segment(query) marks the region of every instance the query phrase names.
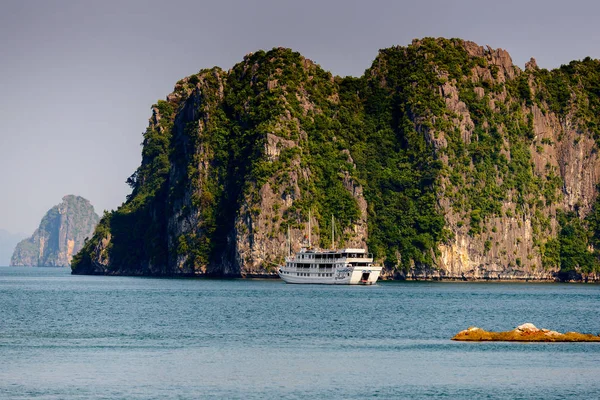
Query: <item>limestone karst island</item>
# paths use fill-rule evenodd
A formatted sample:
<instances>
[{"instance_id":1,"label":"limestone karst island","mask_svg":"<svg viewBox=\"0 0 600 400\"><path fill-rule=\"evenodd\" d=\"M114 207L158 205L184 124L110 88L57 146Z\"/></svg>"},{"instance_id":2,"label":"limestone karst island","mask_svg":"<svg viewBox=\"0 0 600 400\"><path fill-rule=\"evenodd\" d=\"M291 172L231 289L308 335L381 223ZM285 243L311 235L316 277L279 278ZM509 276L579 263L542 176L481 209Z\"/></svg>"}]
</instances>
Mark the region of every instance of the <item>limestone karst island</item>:
<instances>
[{"instance_id":1,"label":"limestone karst island","mask_svg":"<svg viewBox=\"0 0 600 400\"><path fill-rule=\"evenodd\" d=\"M30 238L25 239L18 243L11 258L10 266L68 267L73 257L83 246L86 238L91 237L100 218L95 212L93 207L87 199L73 195L63 196L61 203L51 208L42 219L39 226Z\"/></svg>"},{"instance_id":2,"label":"limestone karst island","mask_svg":"<svg viewBox=\"0 0 600 400\"><path fill-rule=\"evenodd\" d=\"M599 271L600 213L597 187L600 182L600 61L588 58L570 62L555 70L540 69L532 58L522 69L514 65L508 52L457 39L424 39L382 50L362 77L337 77L290 49L277 48L248 55L231 69L211 68L177 81L173 92L152 107L152 115L144 135L141 166L127 179L133 191L116 211L104 215L92 236L72 261L73 274L113 274L171 276L273 276L287 253L287 233L289 228L293 252L298 250L306 238L310 210L313 243L326 248L331 246L331 215L336 217L337 247L367 247L384 267L383 277L401 279L597 280Z\"/></svg>"}]
</instances>

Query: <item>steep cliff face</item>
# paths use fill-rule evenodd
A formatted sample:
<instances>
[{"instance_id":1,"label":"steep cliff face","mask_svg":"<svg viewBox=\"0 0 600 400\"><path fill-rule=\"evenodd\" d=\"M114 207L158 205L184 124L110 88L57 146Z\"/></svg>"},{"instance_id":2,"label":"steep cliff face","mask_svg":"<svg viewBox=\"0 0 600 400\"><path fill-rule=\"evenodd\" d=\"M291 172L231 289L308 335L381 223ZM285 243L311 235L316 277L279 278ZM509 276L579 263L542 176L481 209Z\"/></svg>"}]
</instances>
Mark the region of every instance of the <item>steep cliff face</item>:
<instances>
[{"instance_id":1,"label":"steep cliff face","mask_svg":"<svg viewBox=\"0 0 600 400\"><path fill-rule=\"evenodd\" d=\"M92 236L95 227L99 220L99 216L95 212L89 201L79 196L68 195L62 198L62 202L49 210L43 218L38 228L31 237L18 243L11 258L10 266L39 266L62 267L69 266L74 255L83 247L85 239Z\"/></svg>"},{"instance_id":2,"label":"steep cliff face","mask_svg":"<svg viewBox=\"0 0 600 400\"><path fill-rule=\"evenodd\" d=\"M582 219L591 211L597 196L600 163L597 152L597 115L599 62L587 59L551 73L536 67L535 60L529 62L525 72L515 67L506 51L482 47L470 42L424 42L412 43L418 47L426 47L425 54L433 58L442 55L447 58L436 65L439 87L435 88L444 100L446 106L425 121L423 131L444 166L437 182L437 199L452 235L438 245L439 254L433 265L416 265L410 273L419 276L457 277L495 279L553 279L559 271L591 274L597 279L597 263L589 259L585 247L594 245L587 240L594 232L582 236L580 252L587 261L568 266L570 256L572 219ZM461 67L460 73L452 73L453 62Z\"/></svg>"},{"instance_id":3,"label":"steep cliff face","mask_svg":"<svg viewBox=\"0 0 600 400\"><path fill-rule=\"evenodd\" d=\"M508 53L456 39L425 39L383 50L362 78L336 78L314 63L285 48L251 54L228 72L213 67L179 81L173 93L153 107L153 115L145 135L142 164L129 180L133 191L121 208L102 219L93 238L75 258L73 273L168 275L270 276L286 254L286 231L290 228L294 251L306 241L308 215L312 211L312 242L329 248L331 215L335 215L341 236L338 246L367 246L386 265L386 277L553 279L558 273L594 275L599 265L595 249L600 242L600 207L596 207L596 186L600 180L597 142L600 137L600 62L588 59L551 71L539 69L533 59L523 71L513 65Z\"/></svg>"},{"instance_id":4,"label":"steep cliff face","mask_svg":"<svg viewBox=\"0 0 600 400\"><path fill-rule=\"evenodd\" d=\"M249 55L228 73L218 68L202 71L178 82L173 93L153 107L153 113L145 138L142 165L130 179L133 191L124 205L101 221L94 238L79 255L74 267L74 273L120 273L146 275L196 275L245 276L274 274L276 266L286 254L286 234L289 229L295 251L306 241L308 216L312 210L312 240L328 246L331 215L335 215L341 243L348 245L365 245L367 237L367 210L361 186L353 176L355 166L349 151L336 136L340 126L331 124L340 102L337 93L338 84L331 75L310 61L286 48Z\"/></svg>"}]
</instances>

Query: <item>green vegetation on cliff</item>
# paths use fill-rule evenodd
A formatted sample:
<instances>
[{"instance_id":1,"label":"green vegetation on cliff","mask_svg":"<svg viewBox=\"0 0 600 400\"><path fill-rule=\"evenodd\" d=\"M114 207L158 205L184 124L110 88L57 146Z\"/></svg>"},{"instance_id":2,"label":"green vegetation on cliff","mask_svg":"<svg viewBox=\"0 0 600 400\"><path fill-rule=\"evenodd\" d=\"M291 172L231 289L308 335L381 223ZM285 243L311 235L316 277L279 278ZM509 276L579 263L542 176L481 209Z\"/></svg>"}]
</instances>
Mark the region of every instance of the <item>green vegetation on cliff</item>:
<instances>
[{"instance_id":1,"label":"green vegetation on cliff","mask_svg":"<svg viewBox=\"0 0 600 400\"><path fill-rule=\"evenodd\" d=\"M249 54L228 72L215 67L178 81L174 93L156 104L144 140L141 167L127 180L133 190L121 208L104 216L92 238L72 262L75 273L196 274L243 275L247 265L259 265L263 272L283 255L282 239L288 227L303 233L310 209L316 221L316 234L321 246L330 247L330 217L335 214L342 244L365 241L378 259L384 261L388 271L409 271L422 266L443 269L440 259L450 257L449 249L466 240L474 244L468 247L491 264L504 264L534 272L553 270L586 274L599 271L597 249L599 240L598 206L591 206L597 195L585 190L577 205L564 194L574 182L566 167L565 146L578 145L595 158L596 144L587 149L586 138L600 141L600 69L598 60L585 59L549 72L534 66L523 71L513 66L507 54L457 39L424 39L407 46L384 49L361 78L336 78L296 52L281 48ZM557 121L549 134L539 126L552 124ZM368 236L360 227L367 220Z\"/></svg>"}]
</instances>

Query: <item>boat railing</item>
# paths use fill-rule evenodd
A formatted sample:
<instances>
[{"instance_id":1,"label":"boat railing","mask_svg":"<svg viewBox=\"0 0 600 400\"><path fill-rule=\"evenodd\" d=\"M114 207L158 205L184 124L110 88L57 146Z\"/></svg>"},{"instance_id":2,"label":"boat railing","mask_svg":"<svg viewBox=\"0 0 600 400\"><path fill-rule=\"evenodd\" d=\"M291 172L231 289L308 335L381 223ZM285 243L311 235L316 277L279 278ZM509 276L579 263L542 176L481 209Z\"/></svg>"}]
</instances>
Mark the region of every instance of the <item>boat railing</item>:
<instances>
[{"instance_id":1,"label":"boat railing","mask_svg":"<svg viewBox=\"0 0 600 400\"><path fill-rule=\"evenodd\" d=\"M331 271L336 268L336 264L323 264L322 262L320 267L315 266L318 264L302 263L298 263L300 264L294 264L290 266L287 266L288 271L289 270L308 271L306 270L321 271ZM340 263L339 267L346 266L346 264Z\"/></svg>"},{"instance_id":2,"label":"boat railing","mask_svg":"<svg viewBox=\"0 0 600 400\"><path fill-rule=\"evenodd\" d=\"M313 264L321 264L323 263L328 264L343 263L348 261L349 259L354 260L373 260L373 254L369 253L366 257L350 257L330 258L326 258L322 259L318 258L300 258L296 256L291 256L285 257L286 261L293 262L305 262Z\"/></svg>"},{"instance_id":3,"label":"boat railing","mask_svg":"<svg viewBox=\"0 0 600 400\"><path fill-rule=\"evenodd\" d=\"M295 269L297 270L291 269L293 270L287 270L287 272L292 273L310 273L311 275L318 274L333 274L335 270L329 269L310 270L308 269Z\"/></svg>"},{"instance_id":4,"label":"boat railing","mask_svg":"<svg viewBox=\"0 0 600 400\"><path fill-rule=\"evenodd\" d=\"M317 259L299 258L295 256L288 256L290 257L286 257L286 261L295 262L303 262L313 264L333 264L338 263L345 262L346 258L326 259Z\"/></svg>"}]
</instances>

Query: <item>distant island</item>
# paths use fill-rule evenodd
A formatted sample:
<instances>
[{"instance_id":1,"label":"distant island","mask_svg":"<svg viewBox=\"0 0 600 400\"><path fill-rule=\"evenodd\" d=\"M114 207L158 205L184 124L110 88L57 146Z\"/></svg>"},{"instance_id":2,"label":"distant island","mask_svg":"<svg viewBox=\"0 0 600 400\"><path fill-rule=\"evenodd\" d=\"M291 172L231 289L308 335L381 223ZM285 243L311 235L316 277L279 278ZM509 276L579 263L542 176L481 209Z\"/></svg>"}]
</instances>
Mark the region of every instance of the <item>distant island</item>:
<instances>
[{"instance_id":1,"label":"distant island","mask_svg":"<svg viewBox=\"0 0 600 400\"><path fill-rule=\"evenodd\" d=\"M86 238L91 237L100 218L95 212L89 201L79 196L68 195L63 197L61 203L51 208L43 218L38 228L30 238L23 240L17 244L11 259L10 266L16 266L65 267L70 266L72 258L83 246Z\"/></svg>"},{"instance_id":2,"label":"distant island","mask_svg":"<svg viewBox=\"0 0 600 400\"><path fill-rule=\"evenodd\" d=\"M73 273L169 276L272 276L287 252L286 235L289 227L294 253L306 241L308 214L312 209L311 236L320 247L330 247L331 215L335 216L340 239L337 247L367 247L384 266L383 278L394 279L529 280L598 280L600 268L600 204L597 190L600 179L600 61L588 57L553 70L541 69L532 58L523 70L513 64L508 52L459 39L426 38L382 50L362 77L337 77L292 50L281 48L249 54L231 69L208 68L178 81L173 92L153 106L148 128L144 134L141 166L127 180L133 190L121 207L103 217L91 238L73 259Z\"/></svg>"}]
</instances>

